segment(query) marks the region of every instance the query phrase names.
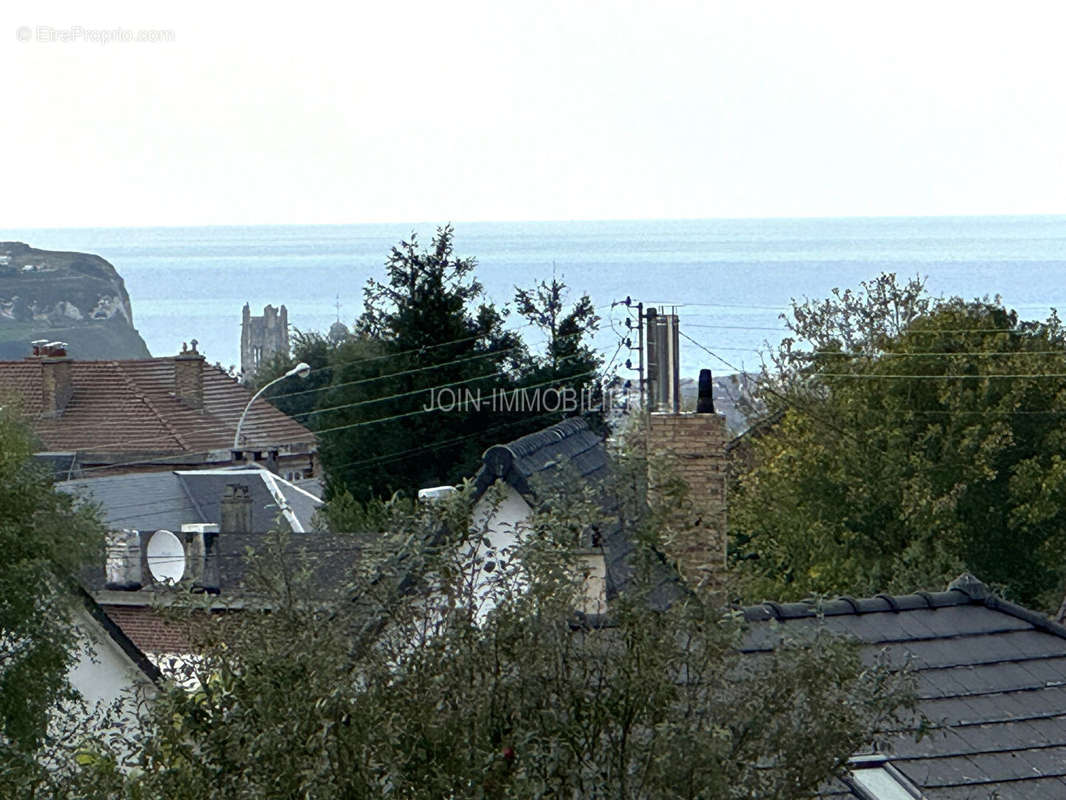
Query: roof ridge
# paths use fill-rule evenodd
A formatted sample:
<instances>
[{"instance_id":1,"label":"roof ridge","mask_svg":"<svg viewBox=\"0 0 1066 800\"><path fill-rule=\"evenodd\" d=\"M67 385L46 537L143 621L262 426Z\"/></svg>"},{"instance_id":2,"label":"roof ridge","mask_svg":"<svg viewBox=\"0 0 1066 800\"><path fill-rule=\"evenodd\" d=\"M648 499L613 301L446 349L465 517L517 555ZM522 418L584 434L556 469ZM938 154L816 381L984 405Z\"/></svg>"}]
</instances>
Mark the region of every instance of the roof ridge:
<instances>
[{"instance_id":1,"label":"roof ridge","mask_svg":"<svg viewBox=\"0 0 1066 800\"><path fill-rule=\"evenodd\" d=\"M784 603L769 601L756 605L743 607L738 610L748 622L783 620L878 613L892 613L970 605L981 605L1024 621L1040 631L1066 639L1066 625L1061 624L1042 614L996 596L984 583L970 573L964 573L954 580L946 591L938 592L920 591L902 595L878 594L872 597L855 599L848 596L840 596L831 600L808 600Z\"/></svg>"},{"instance_id":2,"label":"roof ridge","mask_svg":"<svg viewBox=\"0 0 1066 800\"><path fill-rule=\"evenodd\" d=\"M503 445L495 445L495 447L503 447L509 450L516 456L520 457L536 451L576 434L589 429L588 423L582 416L568 418L541 430L528 434Z\"/></svg>"},{"instance_id":3,"label":"roof ridge","mask_svg":"<svg viewBox=\"0 0 1066 800\"><path fill-rule=\"evenodd\" d=\"M89 359L74 358L68 356L71 364L75 365L82 364L93 364L95 365L104 364L136 363L152 361L172 361L177 356L151 356L147 358L131 359L115 359L111 358ZM0 365L34 363L35 359L28 355L25 359L0 359Z\"/></svg>"},{"instance_id":4,"label":"roof ridge","mask_svg":"<svg viewBox=\"0 0 1066 800\"><path fill-rule=\"evenodd\" d=\"M151 401L148 396L130 375L126 371L120 361L114 361L113 363L126 384L132 391L133 395L143 403L160 423L170 434L183 450L190 450L189 446L176 429L170 423L166 416L159 411Z\"/></svg>"},{"instance_id":5,"label":"roof ridge","mask_svg":"<svg viewBox=\"0 0 1066 800\"><path fill-rule=\"evenodd\" d=\"M960 590L951 589L943 592L900 595L879 594L871 597L855 598L844 596L829 600L820 599L781 603L772 601L765 601L760 604L738 609L748 621L784 620L826 616L862 615L872 613L900 613L906 611L974 604L979 602Z\"/></svg>"},{"instance_id":6,"label":"roof ridge","mask_svg":"<svg viewBox=\"0 0 1066 800\"><path fill-rule=\"evenodd\" d=\"M200 523L206 523L208 518L197 500L194 496L180 471L176 470L174 472L182 491L192 506L196 511L200 518Z\"/></svg>"}]
</instances>

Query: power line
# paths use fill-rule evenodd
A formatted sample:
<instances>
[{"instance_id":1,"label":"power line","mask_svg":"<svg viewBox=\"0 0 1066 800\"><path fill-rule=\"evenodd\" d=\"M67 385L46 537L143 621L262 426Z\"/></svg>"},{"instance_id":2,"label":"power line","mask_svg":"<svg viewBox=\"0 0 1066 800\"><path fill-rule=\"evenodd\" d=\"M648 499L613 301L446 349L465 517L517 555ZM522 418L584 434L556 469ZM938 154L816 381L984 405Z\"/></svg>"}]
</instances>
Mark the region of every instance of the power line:
<instances>
[{"instance_id":1,"label":"power line","mask_svg":"<svg viewBox=\"0 0 1066 800\"><path fill-rule=\"evenodd\" d=\"M273 400L351 386L359 385L429 370L439 369L457 364L486 358L497 357L510 352L520 351L528 347L525 343L512 347L489 351L448 361L356 380L326 385L309 389L279 394L269 394L264 397ZM554 337L558 340L580 337L599 330L601 326L597 325L584 330ZM345 367L357 362L347 362L340 367ZM395 354L397 358L401 354Z\"/></svg>"},{"instance_id":2,"label":"power line","mask_svg":"<svg viewBox=\"0 0 1066 800\"><path fill-rule=\"evenodd\" d=\"M316 430L312 433L316 436L354 428L362 427L433 412L440 409L434 408L428 408L389 416ZM181 464L187 458L190 451L186 451L172 456L162 456L148 460L141 459L79 469L82 474L90 472L103 471L112 471L117 468L125 466L148 465L158 465L167 461L174 461ZM561 383L597 374L598 370L594 369L571 375L556 377L540 383L515 387L513 391L523 391L548 386L554 383ZM443 385L435 388L443 388L454 384ZM482 376L477 379L483 379L490 376ZM423 392L429 390L424 388Z\"/></svg>"},{"instance_id":3,"label":"power line","mask_svg":"<svg viewBox=\"0 0 1066 800\"><path fill-rule=\"evenodd\" d=\"M875 359L890 358L953 357L1003 357L1026 356L1055 356L1066 357L1066 348L1062 349L1052 350L988 351L940 351L902 352L896 351L876 353L851 353L828 350L812 351L809 355L822 357L859 358ZM801 351L798 355L804 355Z\"/></svg>"},{"instance_id":4,"label":"power line","mask_svg":"<svg viewBox=\"0 0 1066 800\"><path fill-rule=\"evenodd\" d=\"M427 370L437 369L473 360L495 356L508 352L524 349L523 345L498 351L493 351L450 361L349 382L328 385L314 389L280 395L269 395L260 399L265 403L284 397L366 383ZM125 436L120 440L93 444L94 450L116 445L127 445L133 443L149 443L159 441L173 441L179 438L172 431L166 430L157 434L135 438ZM405 396L401 393L347 404L342 404L286 416L290 418L311 416L335 410L364 405ZM219 420L219 425L207 423L181 429L178 433L183 436L217 432L220 426L231 427L225 421ZM505 375L506 371L502 370L476 378L428 387L404 394L409 395L469 382L482 378ZM99 426L90 424L61 426L64 432L75 432L80 430L97 431ZM585 330L559 336L558 339L567 339L584 335L589 332L599 330L601 326L596 326ZM258 424L255 428L264 429L284 425L287 420L279 419ZM572 359L575 355L562 358L560 362ZM162 422L160 427L167 428L166 422ZM193 452L185 449L183 453Z\"/></svg>"},{"instance_id":5,"label":"power line","mask_svg":"<svg viewBox=\"0 0 1066 800\"><path fill-rule=\"evenodd\" d=\"M438 408L433 407L426 409L422 409L390 416L335 427L316 430L316 434L328 433L348 429L362 427L433 412L441 410ZM593 369L581 373L555 378L539 383L526 386L516 387L516 391L524 391L566 381L571 381L579 378L597 374L598 370Z\"/></svg>"},{"instance_id":6,"label":"power line","mask_svg":"<svg viewBox=\"0 0 1066 800\"><path fill-rule=\"evenodd\" d=\"M401 459L422 452L440 449L467 440L481 437L490 432L517 427L526 427L534 420L558 415L559 411L551 411L520 419L498 424L469 434L408 449L384 454L366 459L332 466L333 470L343 470L354 466L375 465ZM155 501L144 501L135 503L106 506L108 511L144 508L151 508L160 513L182 511L189 507L190 503L182 501L176 505L172 504L161 506ZM134 519L146 515L137 513L115 517L108 516L109 523ZM93 487L83 487L89 490ZM211 503L212 507L218 503Z\"/></svg>"}]
</instances>

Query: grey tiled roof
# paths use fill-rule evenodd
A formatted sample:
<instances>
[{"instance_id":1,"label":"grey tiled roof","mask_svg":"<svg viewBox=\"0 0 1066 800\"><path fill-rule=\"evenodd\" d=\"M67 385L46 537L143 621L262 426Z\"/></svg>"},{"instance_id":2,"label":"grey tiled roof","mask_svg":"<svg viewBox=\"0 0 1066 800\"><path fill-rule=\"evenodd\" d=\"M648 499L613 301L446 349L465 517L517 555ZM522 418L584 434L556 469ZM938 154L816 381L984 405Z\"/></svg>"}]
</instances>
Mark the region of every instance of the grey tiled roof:
<instances>
[{"instance_id":1,"label":"grey tiled roof","mask_svg":"<svg viewBox=\"0 0 1066 800\"><path fill-rule=\"evenodd\" d=\"M180 531L183 523L220 523L221 499L228 483L248 485L252 501L252 534L220 533L214 540L214 555L218 563L221 592L228 595L241 592L247 570L247 549L261 547L266 533L284 526L276 500L266 484L267 472L257 468L224 468L211 470L132 473L58 482L56 488L98 504L104 524L112 530L133 529L145 532L160 530ZM312 521L321 502L278 476L271 477L305 532L293 535L291 549L306 556L315 580L325 588L344 585L363 543L352 536L313 531ZM101 591L105 585L104 567L101 563L86 570L82 577L91 591Z\"/></svg>"},{"instance_id":2,"label":"grey tiled roof","mask_svg":"<svg viewBox=\"0 0 1066 800\"><path fill-rule=\"evenodd\" d=\"M596 531L606 562L606 589L608 600L623 591L632 579L634 543L623 519L623 505L613 493L607 480L610 474L610 460L603 437L590 429L585 419L575 416L508 443L493 446L484 453L482 466L475 479L477 498L498 480L503 480L528 500L531 506L550 497L553 492L573 490L575 481L598 490L602 516L609 522ZM683 591L678 575L658 553L658 559L649 565L651 587L647 601L654 607L666 607L678 598Z\"/></svg>"},{"instance_id":3,"label":"grey tiled roof","mask_svg":"<svg viewBox=\"0 0 1066 800\"><path fill-rule=\"evenodd\" d=\"M248 484L252 500L252 529L261 533L277 528L278 504L265 482L265 471L258 469L216 469L197 471L168 471L114 475L57 482L56 487L62 491L81 496L100 505L104 522L111 529L134 529L146 531L162 529L177 531L186 523L220 523L220 503L227 484ZM274 476L275 483L304 529L311 530L313 517L321 502L281 478Z\"/></svg>"},{"instance_id":4,"label":"grey tiled roof","mask_svg":"<svg viewBox=\"0 0 1066 800\"><path fill-rule=\"evenodd\" d=\"M936 725L933 733L917 743L912 731L891 734L890 762L921 790L927 800L1066 798L1066 628L1038 614L995 597L973 576L963 576L944 592L830 601L817 608L808 603L768 604L744 610L745 618L754 623L777 619L786 630L817 625L858 638L868 657L883 650L895 664L909 658L917 677L921 711ZM744 649L754 653L773 646L776 635L770 626L754 624ZM826 787L823 797L855 797L839 782Z\"/></svg>"},{"instance_id":5,"label":"grey tiled roof","mask_svg":"<svg viewBox=\"0 0 1066 800\"><path fill-rule=\"evenodd\" d=\"M148 531L163 529L179 532L183 523L196 523L217 522L206 518L188 495L178 474L172 471L164 472L134 473L57 482L55 488L99 505L102 519L107 527L114 530L133 529Z\"/></svg>"},{"instance_id":6,"label":"grey tiled roof","mask_svg":"<svg viewBox=\"0 0 1066 800\"><path fill-rule=\"evenodd\" d=\"M330 598L341 592L354 580L355 567L366 547L367 537L350 534L336 534L319 531L311 533L292 535L284 552L287 559L299 559L298 563L308 570L307 588L311 591L319 591L322 598ZM219 535L215 540L216 556L219 569L220 593L224 598L258 593L256 587L248 582L250 563L249 552L263 552L265 536L261 533Z\"/></svg>"},{"instance_id":7,"label":"grey tiled roof","mask_svg":"<svg viewBox=\"0 0 1066 800\"><path fill-rule=\"evenodd\" d=\"M608 460L602 437L590 430L584 418L573 417L508 443L492 446L483 455L483 464L476 477L477 497L481 495L498 479L502 479L527 498L535 499L537 494L561 481L570 480L575 475L581 479L599 479L607 474Z\"/></svg>"}]
</instances>

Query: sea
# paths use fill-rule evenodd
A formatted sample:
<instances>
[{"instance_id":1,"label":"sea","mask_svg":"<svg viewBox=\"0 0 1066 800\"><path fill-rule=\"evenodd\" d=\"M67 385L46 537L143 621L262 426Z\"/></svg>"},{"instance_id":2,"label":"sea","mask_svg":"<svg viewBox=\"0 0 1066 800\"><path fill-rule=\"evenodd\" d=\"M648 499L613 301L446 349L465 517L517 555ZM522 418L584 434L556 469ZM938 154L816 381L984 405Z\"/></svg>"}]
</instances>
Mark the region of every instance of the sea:
<instances>
[{"instance_id":1,"label":"sea","mask_svg":"<svg viewBox=\"0 0 1066 800\"><path fill-rule=\"evenodd\" d=\"M1024 319L1044 319L1052 308L1066 309L1066 216L921 217L455 223L455 254L477 259L476 275L488 300L503 308L512 307L515 290L557 277L568 285L572 299L588 293L603 320L594 343L624 376L628 358L636 365L634 324L637 302L677 311L681 327L681 374L694 375L707 366L717 374L758 370L767 351L784 336L782 317L796 300L824 298L835 288L854 288L884 272L923 277L931 294L971 298L997 295ZM437 226L431 223L388 224L0 229L0 240L22 241L36 248L97 253L114 265L126 282L136 326L154 356L175 354L193 338L211 362L239 366L242 306L247 302L258 315L266 304L286 305L292 329L323 332L338 320L350 326L362 311L363 290L368 279L385 280L384 263L392 247L413 235L428 246ZM518 329L535 350L545 339L512 312L507 325Z\"/></svg>"}]
</instances>

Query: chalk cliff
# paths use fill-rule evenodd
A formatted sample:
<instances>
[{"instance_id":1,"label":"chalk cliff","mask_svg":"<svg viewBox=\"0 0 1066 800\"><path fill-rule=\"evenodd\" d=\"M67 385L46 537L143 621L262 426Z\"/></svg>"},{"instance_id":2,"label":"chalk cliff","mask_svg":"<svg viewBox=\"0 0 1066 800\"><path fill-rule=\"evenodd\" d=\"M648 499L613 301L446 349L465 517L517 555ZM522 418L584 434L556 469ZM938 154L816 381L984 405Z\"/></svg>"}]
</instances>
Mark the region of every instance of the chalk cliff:
<instances>
[{"instance_id":1,"label":"chalk cliff","mask_svg":"<svg viewBox=\"0 0 1066 800\"><path fill-rule=\"evenodd\" d=\"M130 301L122 278L111 264L99 256L81 253L38 250L20 242L0 242L0 360L20 359L30 353L29 342L35 339L61 340L68 343L68 353L78 360L106 360L150 357L148 349L134 326Z\"/></svg>"}]
</instances>

